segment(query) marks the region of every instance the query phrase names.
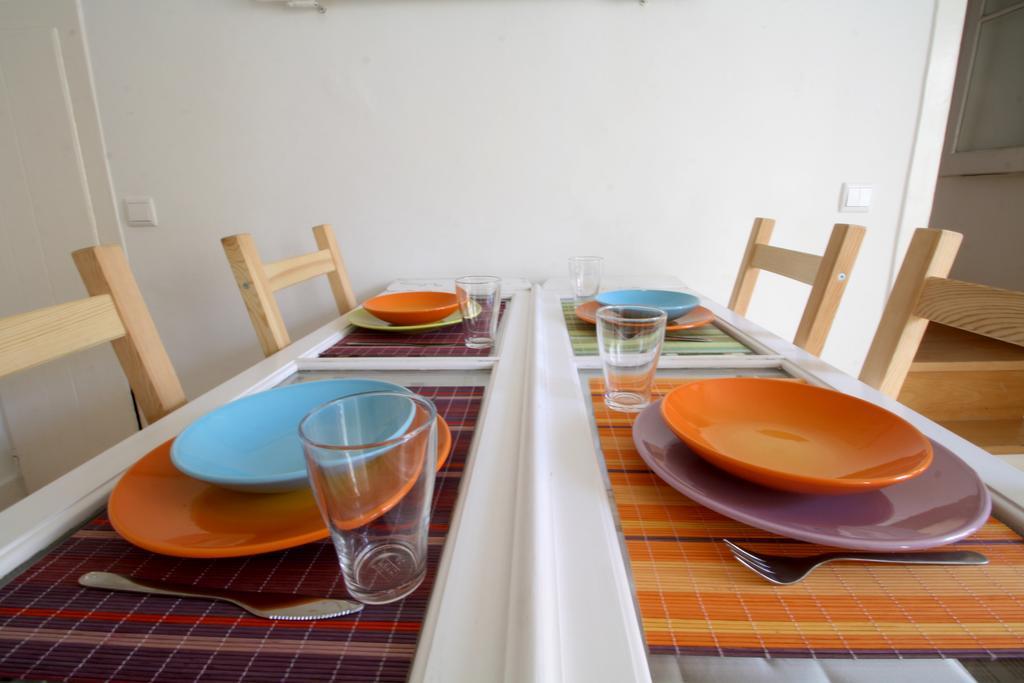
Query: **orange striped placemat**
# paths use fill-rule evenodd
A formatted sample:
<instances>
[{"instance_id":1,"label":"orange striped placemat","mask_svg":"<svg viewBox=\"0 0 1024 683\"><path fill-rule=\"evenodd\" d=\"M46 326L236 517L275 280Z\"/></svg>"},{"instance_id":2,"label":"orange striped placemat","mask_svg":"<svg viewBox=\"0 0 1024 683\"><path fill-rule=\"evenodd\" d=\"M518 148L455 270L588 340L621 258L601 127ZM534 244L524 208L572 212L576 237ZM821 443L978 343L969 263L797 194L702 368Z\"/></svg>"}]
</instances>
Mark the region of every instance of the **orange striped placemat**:
<instances>
[{"instance_id":1,"label":"orange striped placemat","mask_svg":"<svg viewBox=\"0 0 1024 683\"><path fill-rule=\"evenodd\" d=\"M990 565L979 567L922 566L843 563L821 566L801 583L788 586L770 584L735 562L720 538L741 539L749 549L777 554L806 555L829 549L784 538L732 520L694 502L662 482L643 462L633 445L631 428L634 416L609 410L603 402L603 382L596 378L590 386L598 434L617 511L647 646L651 653L784 657L916 657L995 658L1024 656L1024 539L993 518L971 538L947 548L978 550L989 557ZM660 396L685 380L657 380L656 391Z\"/></svg>"}]
</instances>

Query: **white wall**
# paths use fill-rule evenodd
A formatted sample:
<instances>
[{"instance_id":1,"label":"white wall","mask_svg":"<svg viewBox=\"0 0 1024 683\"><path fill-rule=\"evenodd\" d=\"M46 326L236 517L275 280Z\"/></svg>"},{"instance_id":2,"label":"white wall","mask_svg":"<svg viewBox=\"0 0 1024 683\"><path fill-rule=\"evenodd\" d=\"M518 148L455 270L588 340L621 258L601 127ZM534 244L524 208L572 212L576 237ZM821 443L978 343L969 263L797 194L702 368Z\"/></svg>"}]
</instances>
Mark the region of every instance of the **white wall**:
<instances>
[{"instance_id":1,"label":"white wall","mask_svg":"<svg viewBox=\"0 0 1024 683\"><path fill-rule=\"evenodd\" d=\"M899 222L926 223L926 215L902 215L929 56L956 59L958 28L931 42L936 3L931 0L796 1L634 0L327 0L327 15L242 0L83 1L101 116L117 195L153 195L161 223L157 229L126 228L126 244L139 281L190 396L257 360L259 349L217 240L226 233L252 231L266 258L273 260L313 249L310 225L333 222L360 296L371 294L392 278L485 272L541 279L564 273L566 256L580 252L604 254L611 273L672 272L720 301L727 298L754 215L778 218L776 241L783 246L822 251L833 222L863 222L870 230L825 355L846 370L857 371L883 305ZM806 289L766 277L750 311L755 319L792 336ZM325 281L282 293L282 307L296 336L330 318L332 307ZM876 204L868 214L838 214L836 204L843 180L874 183ZM942 130L916 139L920 148L941 146ZM962 16L963 0L937 0L939 8ZM935 169L915 169L927 186Z\"/></svg>"},{"instance_id":2,"label":"white wall","mask_svg":"<svg viewBox=\"0 0 1024 683\"><path fill-rule=\"evenodd\" d=\"M25 495L25 491L12 444L7 433L8 429L3 416L2 410L0 410L0 511Z\"/></svg>"}]
</instances>

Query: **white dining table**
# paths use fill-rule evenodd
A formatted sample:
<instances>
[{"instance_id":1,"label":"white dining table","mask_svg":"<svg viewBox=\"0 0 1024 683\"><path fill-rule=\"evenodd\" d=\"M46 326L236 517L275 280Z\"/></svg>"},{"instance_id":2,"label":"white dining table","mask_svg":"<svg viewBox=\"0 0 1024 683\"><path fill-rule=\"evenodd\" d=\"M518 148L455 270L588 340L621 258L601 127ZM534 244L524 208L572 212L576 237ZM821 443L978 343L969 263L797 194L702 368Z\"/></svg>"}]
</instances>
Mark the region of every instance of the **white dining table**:
<instances>
[{"instance_id":1,"label":"white dining table","mask_svg":"<svg viewBox=\"0 0 1024 683\"><path fill-rule=\"evenodd\" d=\"M598 359L573 355L560 302L571 295L566 277L536 285L506 278L502 289L511 298L494 351L486 357L394 358L320 358L318 354L352 331L343 315L194 400L0 513L0 583L98 512L124 469L202 415L238 397L304 377L370 375L426 382L441 376L457 380L461 372L487 376L484 403L410 676L415 681L866 681L973 681L961 664L950 660L815 660L647 655L613 512L593 436L583 375L599 368ZM664 356L660 369L773 369L871 401L900 415L972 466L992 491L995 514L1017 531L1024 529L1024 473L706 297L701 297L727 332L756 352L746 356ZM607 278L604 287L654 287L693 291L673 277ZM451 280L399 280L389 290L450 288Z\"/></svg>"}]
</instances>

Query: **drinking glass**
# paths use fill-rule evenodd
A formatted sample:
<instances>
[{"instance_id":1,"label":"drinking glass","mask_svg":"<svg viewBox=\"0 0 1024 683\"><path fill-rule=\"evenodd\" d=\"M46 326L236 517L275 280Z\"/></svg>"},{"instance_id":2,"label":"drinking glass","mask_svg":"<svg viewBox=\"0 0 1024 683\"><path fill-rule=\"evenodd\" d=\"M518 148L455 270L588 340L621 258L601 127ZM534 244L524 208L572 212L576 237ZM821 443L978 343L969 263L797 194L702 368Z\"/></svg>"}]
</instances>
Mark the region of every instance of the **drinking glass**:
<instances>
[{"instance_id":1,"label":"drinking glass","mask_svg":"<svg viewBox=\"0 0 1024 683\"><path fill-rule=\"evenodd\" d=\"M654 378L665 332L666 314L659 309L637 306L606 306L597 311L597 330L598 344L605 380L605 402L611 409L623 412L637 412L649 405Z\"/></svg>"},{"instance_id":2,"label":"drinking glass","mask_svg":"<svg viewBox=\"0 0 1024 683\"><path fill-rule=\"evenodd\" d=\"M456 292L466 333L465 344L468 348L489 348L493 346L496 336L500 305L500 278L492 276L466 276L455 280Z\"/></svg>"},{"instance_id":3,"label":"drinking glass","mask_svg":"<svg viewBox=\"0 0 1024 683\"><path fill-rule=\"evenodd\" d=\"M396 601L415 590L426 576L428 527L437 460L436 409L430 400L410 393L379 391L347 396L318 407L301 420L299 430L312 489L338 555L345 584L353 598L370 605Z\"/></svg>"},{"instance_id":4,"label":"drinking glass","mask_svg":"<svg viewBox=\"0 0 1024 683\"><path fill-rule=\"evenodd\" d=\"M603 258L595 256L577 256L569 258L569 271L574 297L580 301L592 299L599 291L603 262Z\"/></svg>"}]
</instances>

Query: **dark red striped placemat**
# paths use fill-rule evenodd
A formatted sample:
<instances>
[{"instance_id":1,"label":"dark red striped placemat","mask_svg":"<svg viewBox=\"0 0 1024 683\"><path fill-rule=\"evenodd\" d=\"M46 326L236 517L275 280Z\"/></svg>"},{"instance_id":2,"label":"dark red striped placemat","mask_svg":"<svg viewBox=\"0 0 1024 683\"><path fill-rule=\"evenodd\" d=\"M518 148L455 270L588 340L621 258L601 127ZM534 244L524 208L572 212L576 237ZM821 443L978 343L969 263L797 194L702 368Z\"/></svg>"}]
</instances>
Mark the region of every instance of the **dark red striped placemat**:
<instances>
[{"instance_id":1,"label":"dark red striped placemat","mask_svg":"<svg viewBox=\"0 0 1024 683\"><path fill-rule=\"evenodd\" d=\"M398 333L356 328L335 344L319 355L321 357L485 357L493 353L493 349L470 349L465 346L466 331L463 322L447 327L415 333ZM508 300L502 300L499 312L499 326L508 305Z\"/></svg>"},{"instance_id":2,"label":"dark red striped placemat","mask_svg":"<svg viewBox=\"0 0 1024 683\"><path fill-rule=\"evenodd\" d=\"M410 671L483 396L483 387L418 387L413 390L433 400L453 432L452 454L438 475L431 518L427 576L420 588L407 598L389 605L367 606L358 615L323 621L270 621L257 618L229 604L86 589L79 586L76 578L87 571L110 571L195 585L347 597L334 549L328 540L281 552L242 558L211 560L181 559L154 554L127 543L114 532L104 512L60 544L0 590L0 676L35 680L122 681L204 680L231 681L335 680L340 681L404 681Z\"/></svg>"}]
</instances>

